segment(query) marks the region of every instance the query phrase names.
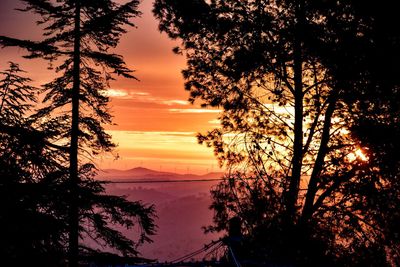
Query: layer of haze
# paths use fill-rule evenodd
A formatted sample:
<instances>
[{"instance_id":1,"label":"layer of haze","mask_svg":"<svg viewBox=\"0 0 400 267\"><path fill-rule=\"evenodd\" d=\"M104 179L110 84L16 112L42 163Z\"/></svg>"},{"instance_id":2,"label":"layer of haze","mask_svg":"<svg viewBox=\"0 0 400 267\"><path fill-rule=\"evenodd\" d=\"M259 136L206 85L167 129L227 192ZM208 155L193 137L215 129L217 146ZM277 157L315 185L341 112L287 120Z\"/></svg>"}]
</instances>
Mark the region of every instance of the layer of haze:
<instances>
[{"instance_id":1,"label":"layer of haze","mask_svg":"<svg viewBox=\"0 0 400 267\"><path fill-rule=\"evenodd\" d=\"M188 94L183 88L183 80L181 76L181 71L185 66L185 60L183 56L174 55L171 50L177 44L172 41L164 34L160 34L157 28L157 22L151 13L152 5L152 0L143 0L138 9L143 13L141 17L134 20L137 28L130 28L128 33L123 36L119 45L115 52L123 55L128 66L135 70L135 75L140 81L124 79L118 79L112 83L109 94L112 99L110 105L116 125L106 127L112 135L115 141L119 146L114 155L104 155L98 161L100 168L128 169L135 166L139 166L166 171L201 173L217 170L217 164L210 149L197 144L195 136L196 132L203 132L215 126L218 111L200 109L197 105L192 105L187 102ZM19 1L13 0L0 0L0 35L39 40L41 31L35 23L35 16L13 10L19 5ZM40 85L55 77L54 70L47 70L47 64L41 60L27 60L21 58L25 53L22 49L12 48L2 49L0 55L0 69L5 70L8 61L13 61L19 64L34 81L35 85ZM114 159L118 153L119 159Z\"/></svg>"}]
</instances>

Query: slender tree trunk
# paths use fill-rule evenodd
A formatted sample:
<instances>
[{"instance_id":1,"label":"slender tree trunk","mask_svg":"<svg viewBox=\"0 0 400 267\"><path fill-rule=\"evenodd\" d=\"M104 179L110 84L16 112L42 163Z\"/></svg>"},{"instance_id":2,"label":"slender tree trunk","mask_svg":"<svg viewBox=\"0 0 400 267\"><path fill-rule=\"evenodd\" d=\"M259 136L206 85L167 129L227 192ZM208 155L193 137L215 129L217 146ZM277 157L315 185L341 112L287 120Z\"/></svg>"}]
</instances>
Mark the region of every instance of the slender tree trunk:
<instances>
[{"instance_id":1,"label":"slender tree trunk","mask_svg":"<svg viewBox=\"0 0 400 267\"><path fill-rule=\"evenodd\" d=\"M69 234L69 267L77 267L78 263L79 247L78 248L79 236L79 201L78 190L79 186L78 163L78 150L79 128L79 108L80 74L80 41L81 37L80 28L80 12L81 14L80 0L75 0L75 14L74 37L73 66L73 77L72 100L72 112L71 133L70 156L70 165L69 169L70 177L70 195Z\"/></svg>"},{"instance_id":2,"label":"slender tree trunk","mask_svg":"<svg viewBox=\"0 0 400 267\"><path fill-rule=\"evenodd\" d=\"M302 213L302 220L304 224L312 216L313 212L314 200L317 192L317 188L319 177L323 167L325 157L327 153L329 139L330 137L331 121L336 104L336 96L331 95L327 109L325 114L325 118L324 122L322 135L320 145L317 156L312 173L310 179L306 196L304 207Z\"/></svg>"},{"instance_id":3,"label":"slender tree trunk","mask_svg":"<svg viewBox=\"0 0 400 267\"><path fill-rule=\"evenodd\" d=\"M302 43L301 38L304 20L303 0L298 0L296 6L296 22L293 46L294 81L294 93L295 105L294 110L295 114L294 131L294 142L293 149L294 151L292 161L292 170L289 185L289 189L286 196L286 205L287 219L289 223L293 223L294 217L296 210L296 205L298 197L299 187L301 176L303 149L303 87L302 78L303 74L302 65L303 61L302 54Z\"/></svg>"}]
</instances>

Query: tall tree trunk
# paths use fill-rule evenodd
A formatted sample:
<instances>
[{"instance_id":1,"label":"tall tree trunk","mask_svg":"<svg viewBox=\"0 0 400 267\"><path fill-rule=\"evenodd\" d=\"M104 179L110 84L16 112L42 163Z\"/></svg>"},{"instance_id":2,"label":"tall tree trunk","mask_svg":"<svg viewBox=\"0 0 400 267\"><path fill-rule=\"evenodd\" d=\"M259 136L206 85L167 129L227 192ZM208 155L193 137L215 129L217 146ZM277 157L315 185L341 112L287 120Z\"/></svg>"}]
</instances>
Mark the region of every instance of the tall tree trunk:
<instances>
[{"instance_id":1,"label":"tall tree trunk","mask_svg":"<svg viewBox=\"0 0 400 267\"><path fill-rule=\"evenodd\" d=\"M79 186L78 163L78 150L79 128L79 105L80 83L80 64L81 60L80 55L80 41L81 37L80 26L80 15L81 11L80 0L75 0L75 14L74 37L73 66L73 77L72 100L72 110L71 133L70 156L70 164L69 168L70 180L70 195L69 234L69 267L78 267L78 262L79 248L78 244L79 240L79 201L78 190Z\"/></svg>"},{"instance_id":2,"label":"tall tree trunk","mask_svg":"<svg viewBox=\"0 0 400 267\"><path fill-rule=\"evenodd\" d=\"M325 115L325 118L323 126L323 130L319 148L317 156L312 173L310 179L307 192L304 206L301 219L303 223L306 223L308 219L312 216L313 212L314 200L318 189L317 188L318 182L323 166L325 157L327 153L328 145L330 137L331 122L333 114L335 109L336 103L336 96L332 94L328 100L329 102Z\"/></svg>"},{"instance_id":3,"label":"tall tree trunk","mask_svg":"<svg viewBox=\"0 0 400 267\"><path fill-rule=\"evenodd\" d=\"M303 74L302 65L303 61L302 54L302 45L301 36L303 33L304 13L304 7L303 0L299 0L296 4L295 16L296 22L294 37L293 47L294 81L294 91L295 105L294 110L295 114L294 133L294 140L293 149L294 151L292 161L292 169L289 186L289 189L286 196L286 206L287 220L292 224L295 214L301 176L303 149L303 87L302 78Z\"/></svg>"}]
</instances>

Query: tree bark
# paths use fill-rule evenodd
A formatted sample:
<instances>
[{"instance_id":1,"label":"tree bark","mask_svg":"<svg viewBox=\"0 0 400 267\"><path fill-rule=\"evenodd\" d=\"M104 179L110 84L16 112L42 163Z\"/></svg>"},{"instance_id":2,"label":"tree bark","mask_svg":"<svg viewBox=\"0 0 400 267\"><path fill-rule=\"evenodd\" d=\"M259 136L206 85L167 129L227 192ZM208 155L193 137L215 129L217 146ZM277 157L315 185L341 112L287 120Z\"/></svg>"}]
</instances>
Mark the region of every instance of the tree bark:
<instances>
[{"instance_id":1,"label":"tree bark","mask_svg":"<svg viewBox=\"0 0 400 267\"><path fill-rule=\"evenodd\" d=\"M318 152L310 179L306 196L306 198L302 213L302 221L305 222L311 217L313 213L313 209L314 201L318 188L317 187L320 174L322 170L324 164L324 160L327 153L329 139L330 137L331 121L336 104L336 97L331 95L327 109L325 114L325 118L324 122L322 135Z\"/></svg>"},{"instance_id":2,"label":"tree bark","mask_svg":"<svg viewBox=\"0 0 400 267\"><path fill-rule=\"evenodd\" d=\"M287 218L291 224L294 222L294 218L296 211L296 205L298 197L301 175L303 151L303 87L302 78L303 74L302 65L303 61L302 54L302 46L301 35L303 34L304 12L304 7L303 0L299 0L296 4L295 11L296 22L293 46L293 57L294 79L294 91L295 105L294 110L295 114L294 131L294 137L292 165L292 170L289 184L289 188L286 197L286 208Z\"/></svg>"},{"instance_id":3,"label":"tree bark","mask_svg":"<svg viewBox=\"0 0 400 267\"><path fill-rule=\"evenodd\" d=\"M73 54L73 77L72 100L72 113L71 128L70 161L69 171L70 177L70 193L69 236L69 256L68 254L69 267L78 267L79 245L79 197L78 193L79 185L78 162L78 151L79 129L79 105L80 83L80 65L81 61L80 54L80 41L81 37L80 26L80 15L81 11L80 0L76 0L75 3L74 47Z\"/></svg>"}]
</instances>

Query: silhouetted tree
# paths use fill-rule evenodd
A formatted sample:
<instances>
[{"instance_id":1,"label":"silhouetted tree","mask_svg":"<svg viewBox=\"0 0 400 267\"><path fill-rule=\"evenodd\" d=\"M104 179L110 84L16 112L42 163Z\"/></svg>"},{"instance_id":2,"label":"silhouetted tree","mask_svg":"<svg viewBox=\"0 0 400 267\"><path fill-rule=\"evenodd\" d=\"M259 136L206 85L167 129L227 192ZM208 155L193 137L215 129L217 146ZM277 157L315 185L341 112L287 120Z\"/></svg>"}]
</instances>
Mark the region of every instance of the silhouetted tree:
<instances>
[{"instance_id":1,"label":"silhouetted tree","mask_svg":"<svg viewBox=\"0 0 400 267\"><path fill-rule=\"evenodd\" d=\"M23 40L2 36L0 38L0 44L4 46L18 46L29 50L28 58L42 58L50 61L50 65L58 63L55 71L62 74L44 86L44 102L48 105L37 113L38 117L50 117L58 122L59 133L57 142L64 149L63 153L68 156L68 162L59 163L68 168L69 184L68 190L69 258L69 266L78 266L78 242L80 233L84 232L95 240L103 240L105 244L115 248L126 255L136 255L135 244L112 228L108 223L117 223L130 228L137 218L143 232L139 241L149 241L148 236L154 233L153 216L153 208L144 206L138 202L131 203L119 197L105 196L103 187L92 179L95 169L93 164L86 162L82 158L91 158L101 152L109 152L114 146L109 135L103 130L103 124L112 122L107 107L108 99L106 92L113 73L132 79L131 70L127 68L121 56L107 51L118 44L120 36L125 32L124 25L134 26L129 19L140 14L137 10L138 0L129 1L124 4L118 4L110 0L93 1L71 0L57 1L37 0L22 0L26 7L20 10L40 15L39 25L44 25L44 37L42 41Z\"/></svg>"},{"instance_id":2,"label":"silhouetted tree","mask_svg":"<svg viewBox=\"0 0 400 267\"><path fill-rule=\"evenodd\" d=\"M369 213L373 220L376 228L380 230L382 238L380 246L385 249L391 266L398 266L400 262L400 245L399 230L394 225L398 224L400 217L396 207L400 205L399 171L400 161L398 150L400 148L399 135L400 105L399 101L400 71L398 64L400 57L399 47L400 31L397 26L398 20L394 4L388 0L379 5L375 5L369 2L361 3L354 1L353 8L355 15L369 22L369 29L359 42L355 42L350 38L342 39L342 43L336 53L346 50L351 51L347 59L336 62L336 68L340 68L347 72L346 76L340 75L341 83L353 88L352 94L346 97L350 111L355 114L355 120L351 130L353 135L367 148L368 146L369 168L359 174L364 177L371 177L375 182L371 184L364 184L363 189L369 196L355 205L364 206L365 213Z\"/></svg>"},{"instance_id":3,"label":"silhouetted tree","mask_svg":"<svg viewBox=\"0 0 400 267\"><path fill-rule=\"evenodd\" d=\"M62 172L62 168L58 168L58 162L62 156L58 152L58 146L48 141L58 135L57 129L49 131L42 131L38 128L47 128L44 122L40 127L39 118L32 116L33 108L37 101L36 96L40 90L29 85L31 79L23 77L17 64L11 63L9 69L0 73L0 195L0 229L1 233L0 246L0 253L2 264L13 266L25 266L34 263L45 266L54 266L59 265L63 255L63 236L66 232L65 224L60 215L66 206L63 199L65 187L59 185Z\"/></svg>"},{"instance_id":4,"label":"silhouetted tree","mask_svg":"<svg viewBox=\"0 0 400 267\"><path fill-rule=\"evenodd\" d=\"M229 168L227 179L212 191L214 198L215 224L210 230L224 230L232 217L239 216L243 222L243 229L250 243L244 247L252 259L279 261L310 265L321 265L335 262L342 265L377 266L388 264L386 247L380 243L386 238L377 222L376 209L369 211L367 206L360 204L373 197L368 188L380 181L376 175L364 175L372 170L368 155L368 146L352 132L367 109L354 109L355 102L360 103L361 95L369 90L362 83L368 70L362 65L371 50L371 28L375 27L372 17L359 14L361 5L356 1L249 1L157 0L153 11L160 22L160 30L168 33L171 38L182 40L182 45L174 50L187 56L187 68L183 72L186 89L190 91L190 101L200 100L203 106L223 108L220 116L221 126L199 137L199 142L212 147L221 164Z\"/></svg>"}]
</instances>

